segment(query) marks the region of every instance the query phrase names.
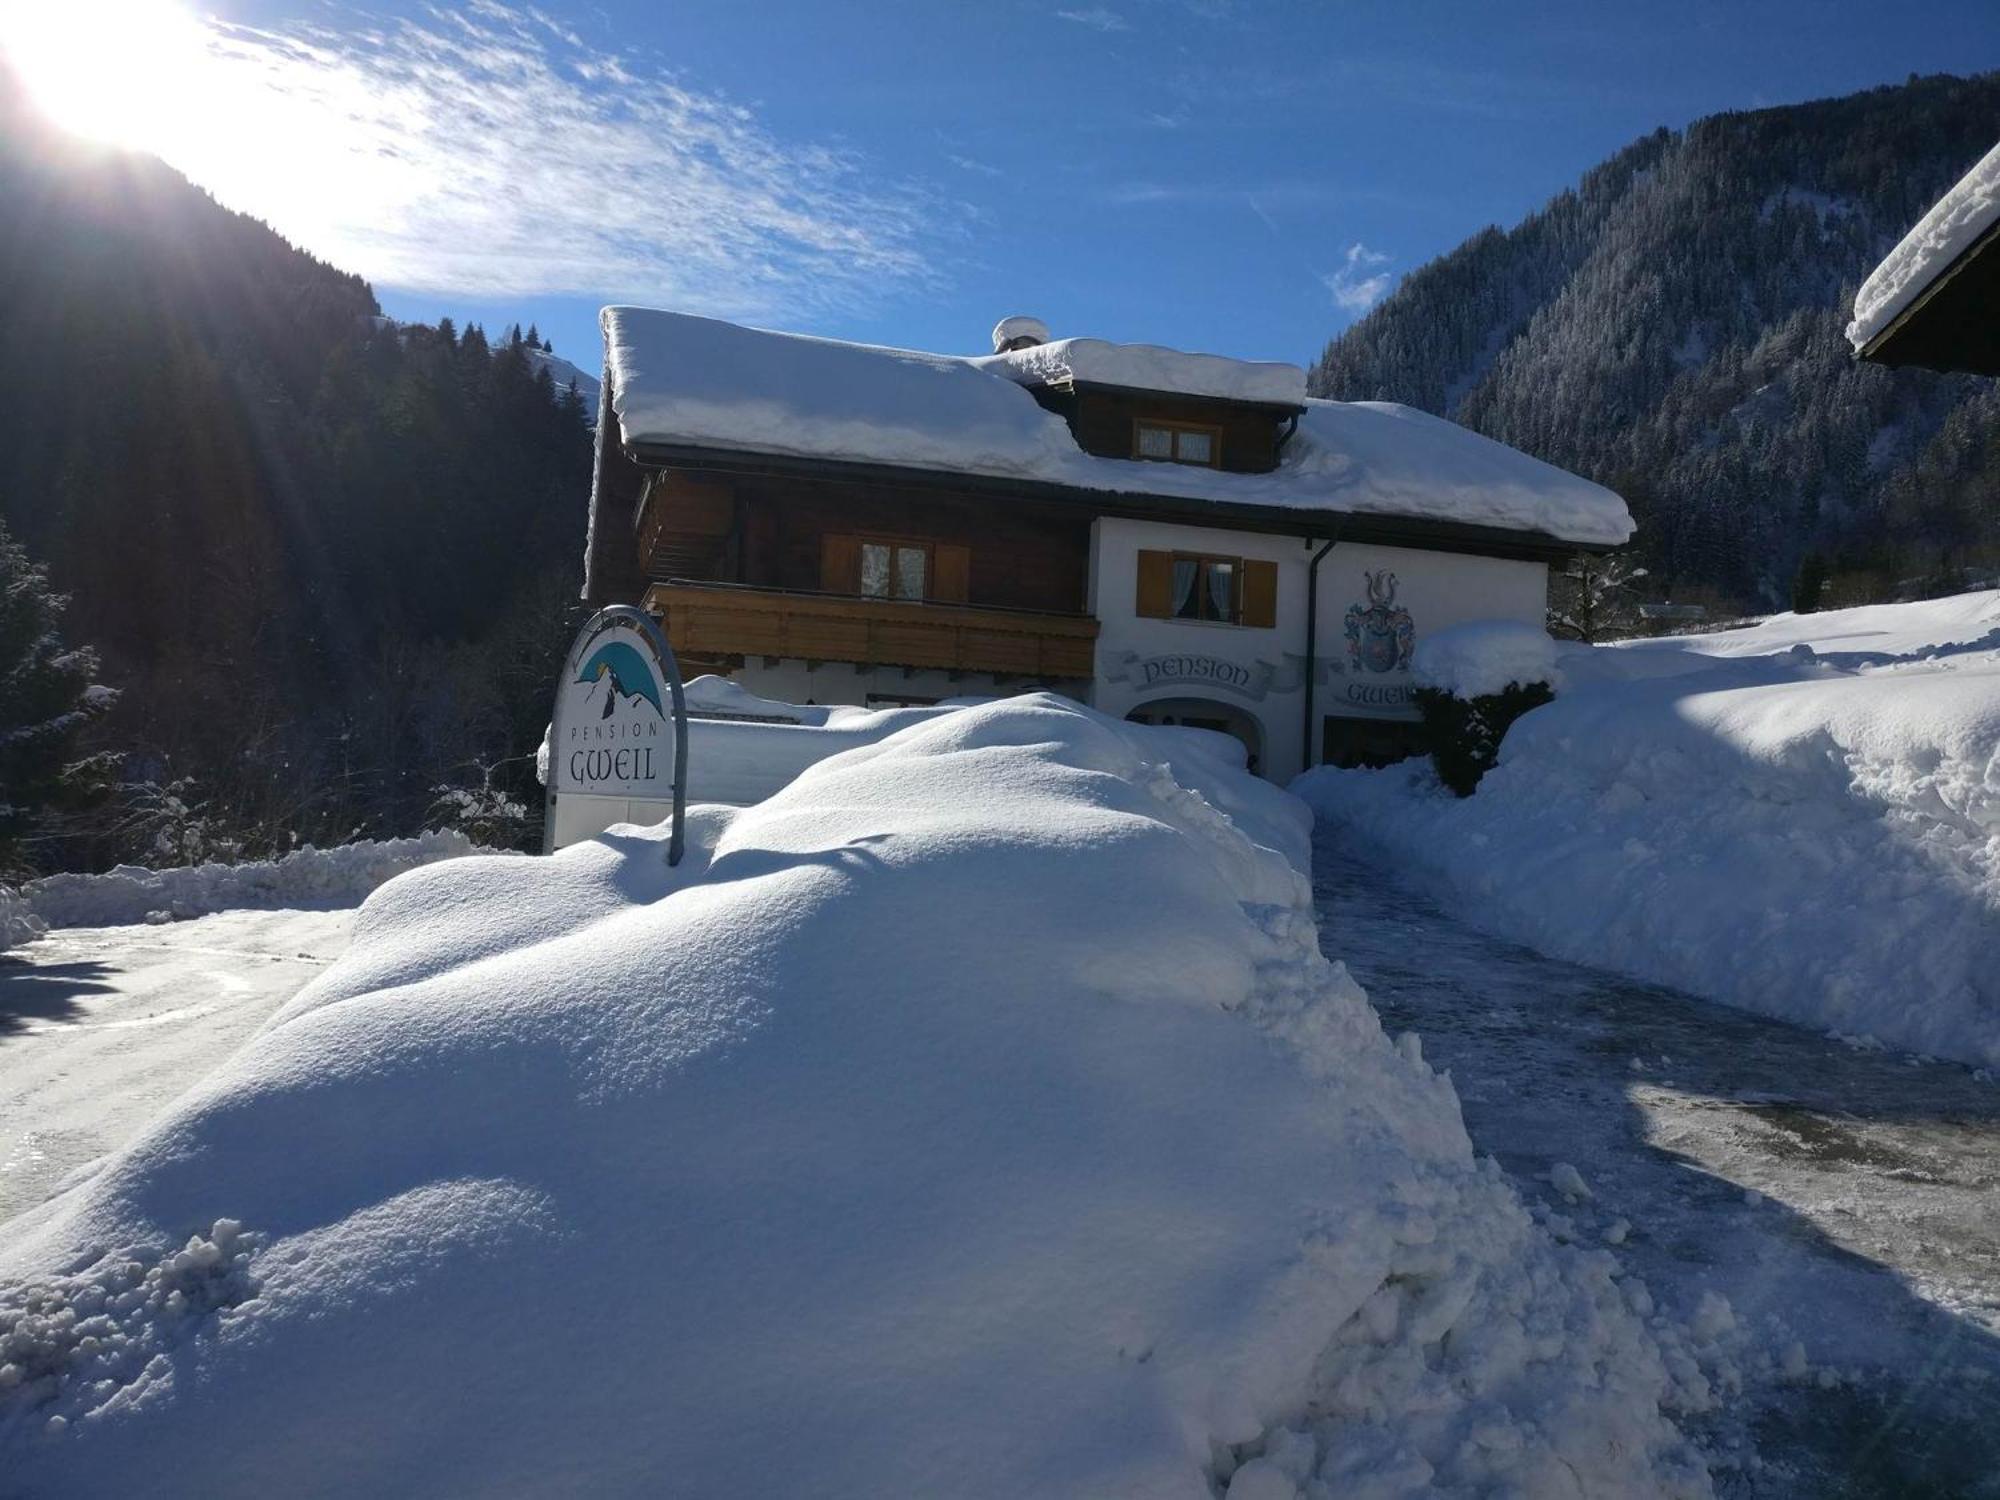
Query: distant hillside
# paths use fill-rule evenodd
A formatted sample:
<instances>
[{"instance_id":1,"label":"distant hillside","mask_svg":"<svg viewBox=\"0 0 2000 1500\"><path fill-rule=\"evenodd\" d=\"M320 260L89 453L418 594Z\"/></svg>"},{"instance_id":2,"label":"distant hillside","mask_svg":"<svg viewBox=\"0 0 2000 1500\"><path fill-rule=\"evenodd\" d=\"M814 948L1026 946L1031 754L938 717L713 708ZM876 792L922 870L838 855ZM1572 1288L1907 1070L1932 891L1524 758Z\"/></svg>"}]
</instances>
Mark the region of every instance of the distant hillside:
<instances>
[{"instance_id":1,"label":"distant hillside","mask_svg":"<svg viewBox=\"0 0 2000 1500\"><path fill-rule=\"evenodd\" d=\"M2000 74L1920 79L1831 101L1715 116L1637 141L1510 231L1490 228L1410 275L1382 305L1331 343L1311 374L1314 393L1344 399L1395 399L1444 415L1622 489L1641 522L1638 550L1664 585L1742 603L1783 604L1808 553L1849 591L1881 592L2000 566L2000 384L1856 365L1842 335L1857 284L1928 206L2000 137Z\"/></svg>"},{"instance_id":2,"label":"distant hillside","mask_svg":"<svg viewBox=\"0 0 2000 1500\"><path fill-rule=\"evenodd\" d=\"M192 780L180 802L205 804L214 827L267 837L409 830L421 821L438 783L480 778L475 763L532 755L581 549L595 381L567 392L568 362L509 338L388 322L366 283L304 254L257 221L226 210L156 159L84 145L37 123L0 78L0 280L8 295L0 336L0 517L72 598L66 633L96 646L122 702L102 729L137 781ZM522 759L501 778L519 793L534 785Z\"/></svg>"}]
</instances>

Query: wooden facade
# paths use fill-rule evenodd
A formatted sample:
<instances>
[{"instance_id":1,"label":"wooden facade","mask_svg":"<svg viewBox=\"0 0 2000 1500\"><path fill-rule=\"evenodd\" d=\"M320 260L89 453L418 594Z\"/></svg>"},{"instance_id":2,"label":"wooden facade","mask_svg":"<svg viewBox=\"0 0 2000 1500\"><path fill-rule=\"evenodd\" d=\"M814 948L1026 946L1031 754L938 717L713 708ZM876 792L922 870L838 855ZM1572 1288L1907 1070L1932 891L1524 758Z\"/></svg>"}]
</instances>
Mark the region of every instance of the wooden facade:
<instances>
[{"instance_id":1,"label":"wooden facade","mask_svg":"<svg viewBox=\"0 0 2000 1500\"><path fill-rule=\"evenodd\" d=\"M935 560L925 597L944 602L1058 613L1082 613L1086 605L1090 516L1072 507L996 502L992 496L937 489L886 488L837 479L813 480L749 476L710 477L666 470L648 486L635 523L639 570L648 581L707 580L793 591L852 592L847 575L829 557L829 539L906 541L930 547Z\"/></svg>"},{"instance_id":2,"label":"wooden facade","mask_svg":"<svg viewBox=\"0 0 2000 1500\"><path fill-rule=\"evenodd\" d=\"M878 599L713 583L673 582L650 586L643 605L660 618L677 657L693 669L730 671L753 657L802 660L812 667L827 662L1049 681L1078 681L1091 677L1098 622L1090 616Z\"/></svg>"}]
</instances>

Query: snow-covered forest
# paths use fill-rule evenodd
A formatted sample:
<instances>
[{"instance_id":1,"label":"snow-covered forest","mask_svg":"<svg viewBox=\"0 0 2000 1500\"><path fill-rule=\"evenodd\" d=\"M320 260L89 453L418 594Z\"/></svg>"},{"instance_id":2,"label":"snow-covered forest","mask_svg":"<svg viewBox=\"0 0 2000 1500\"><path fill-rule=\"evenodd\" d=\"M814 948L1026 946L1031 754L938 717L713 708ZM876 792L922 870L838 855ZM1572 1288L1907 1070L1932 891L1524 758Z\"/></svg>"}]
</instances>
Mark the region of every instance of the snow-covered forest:
<instances>
[{"instance_id":1,"label":"snow-covered forest","mask_svg":"<svg viewBox=\"0 0 2000 1500\"><path fill-rule=\"evenodd\" d=\"M1342 399L1394 399L1443 415L1607 484L1627 497L1639 525L1634 558L1649 569L1651 591L1735 611L1788 607L1799 584L1841 606L1971 585L2000 567L2000 397L1991 380L1857 364L1843 334L1859 282L1944 190L1991 148L2000 106L2000 74L1930 78L1810 104L1718 115L1637 141L1512 229L1490 228L1410 276L1373 312L1329 345L1312 375L1315 393Z\"/></svg>"},{"instance_id":2,"label":"snow-covered forest","mask_svg":"<svg viewBox=\"0 0 2000 1500\"><path fill-rule=\"evenodd\" d=\"M418 831L427 821L481 819L489 836L509 841L508 806L534 788L532 760L573 603L589 465L589 393L555 386L550 356L521 332L390 324L366 284L297 250L260 223L226 210L156 159L83 145L0 106L0 256L10 300L0 370L9 397L8 442L0 448L0 523L68 606L57 618L64 641L95 650L98 682L116 691L73 748L116 757L109 795L15 833L6 852L17 872L281 852L295 842Z\"/></svg>"}]
</instances>

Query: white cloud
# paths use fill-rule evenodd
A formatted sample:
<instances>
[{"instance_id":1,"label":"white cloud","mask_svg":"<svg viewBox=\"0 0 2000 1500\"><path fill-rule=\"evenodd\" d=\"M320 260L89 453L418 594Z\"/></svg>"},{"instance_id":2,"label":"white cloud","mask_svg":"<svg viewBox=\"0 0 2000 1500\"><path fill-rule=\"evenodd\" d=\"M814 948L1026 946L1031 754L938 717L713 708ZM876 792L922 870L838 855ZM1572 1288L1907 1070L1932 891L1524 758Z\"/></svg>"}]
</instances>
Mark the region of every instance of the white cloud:
<instances>
[{"instance_id":1,"label":"white cloud","mask_svg":"<svg viewBox=\"0 0 2000 1500\"><path fill-rule=\"evenodd\" d=\"M885 283L928 280L934 212L918 189L868 180L859 159L828 146L779 140L747 109L629 56L602 51L544 13L476 0L459 10L428 10L412 21L262 30L207 20L200 63L159 81L149 146L231 206L256 215L333 263L395 288L484 298L565 293L636 297L730 316L795 317L861 305Z\"/></svg>"},{"instance_id":2,"label":"white cloud","mask_svg":"<svg viewBox=\"0 0 2000 1500\"><path fill-rule=\"evenodd\" d=\"M1085 8L1059 10L1054 13L1058 18L1106 33L1129 30L1127 21L1118 13L1102 5Z\"/></svg>"},{"instance_id":3,"label":"white cloud","mask_svg":"<svg viewBox=\"0 0 2000 1500\"><path fill-rule=\"evenodd\" d=\"M1001 169L988 163L956 153L947 153L945 159L961 170L978 175L997 178L1005 175Z\"/></svg>"},{"instance_id":4,"label":"white cloud","mask_svg":"<svg viewBox=\"0 0 2000 1500\"><path fill-rule=\"evenodd\" d=\"M1321 278L1340 308L1356 315L1365 313L1386 295L1394 279L1388 271L1374 269L1388 264L1392 258L1387 254L1371 250L1359 241L1347 249L1342 266Z\"/></svg>"}]
</instances>

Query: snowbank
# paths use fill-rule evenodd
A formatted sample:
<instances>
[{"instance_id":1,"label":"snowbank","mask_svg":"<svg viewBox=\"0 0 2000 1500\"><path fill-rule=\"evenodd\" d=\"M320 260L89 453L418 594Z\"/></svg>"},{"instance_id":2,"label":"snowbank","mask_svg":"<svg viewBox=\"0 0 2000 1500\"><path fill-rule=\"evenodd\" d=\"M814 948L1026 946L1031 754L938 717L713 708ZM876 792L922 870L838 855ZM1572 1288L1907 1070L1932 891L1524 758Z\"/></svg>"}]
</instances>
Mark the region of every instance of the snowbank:
<instances>
[{"instance_id":1,"label":"snowbank","mask_svg":"<svg viewBox=\"0 0 2000 1500\"><path fill-rule=\"evenodd\" d=\"M1544 950L1761 1012L1938 1056L2000 1064L2000 593L1773 619L1748 630L1564 652L1565 695L1516 722L1476 796L1463 802L1439 791L1421 766L1374 772L1314 771L1294 786L1320 812L1350 825L1450 896L1471 921Z\"/></svg>"},{"instance_id":2,"label":"snowbank","mask_svg":"<svg viewBox=\"0 0 2000 1500\"><path fill-rule=\"evenodd\" d=\"M1864 282L1856 297L1853 318L1845 331L1852 346L1859 351L1886 328L1946 269L2000 220L2000 145L1996 145L1919 221Z\"/></svg>"},{"instance_id":3,"label":"snowbank","mask_svg":"<svg viewBox=\"0 0 2000 1500\"><path fill-rule=\"evenodd\" d=\"M813 764L850 749L876 743L901 730L984 700L976 698L951 699L934 706L880 709L841 705L801 705L760 697L730 679L704 674L689 681L684 689L689 715L688 802L748 806L775 793ZM536 760L537 778L546 785L549 747L546 730Z\"/></svg>"},{"instance_id":4,"label":"snowbank","mask_svg":"<svg viewBox=\"0 0 2000 1500\"><path fill-rule=\"evenodd\" d=\"M1464 699L1501 693L1511 684L1561 686L1555 643L1543 628L1515 621L1474 621L1433 632L1418 643L1411 661L1414 683Z\"/></svg>"},{"instance_id":5,"label":"snowbank","mask_svg":"<svg viewBox=\"0 0 2000 1500\"><path fill-rule=\"evenodd\" d=\"M12 887L0 885L0 952L46 933L47 923L37 916L30 902Z\"/></svg>"},{"instance_id":6,"label":"snowbank","mask_svg":"<svg viewBox=\"0 0 2000 1500\"><path fill-rule=\"evenodd\" d=\"M0 1465L22 1491L71 1495L461 1493L1053 1496L1361 1495L1706 1494L1706 1478L1663 1411L1716 1399L1682 1336L1641 1322L1650 1300L1608 1253L1556 1245L1465 1137L1450 1082L1426 1066L1414 1038L1390 1042L1352 979L1320 956L1299 852L1307 817L1290 797L1210 759L1202 741L1123 725L1050 696L963 709L821 763L756 808L698 810L682 867L665 867L661 831L608 835L547 860L464 859L409 872L368 901L348 956L139 1141L46 1206L0 1229Z\"/></svg>"},{"instance_id":7,"label":"snowbank","mask_svg":"<svg viewBox=\"0 0 2000 1500\"><path fill-rule=\"evenodd\" d=\"M121 865L104 874L60 874L29 882L19 894L34 918L47 927L106 926L191 917L237 908L303 907L352 904L392 877L416 866L470 854L474 845L457 831L432 831L415 838L357 842L321 850L308 846L275 860L153 869ZM0 937L5 934L5 907L0 905Z\"/></svg>"},{"instance_id":8,"label":"snowbank","mask_svg":"<svg viewBox=\"0 0 2000 1500\"><path fill-rule=\"evenodd\" d=\"M1616 545L1630 538L1633 524L1624 502L1609 490L1439 418L1397 404L1308 401L1278 470L1261 474L1093 456L1079 449L1064 419L1040 407L1022 383L1042 360L1049 376L1065 357L1083 359L1100 374L1162 379L1167 357L1237 367L1229 378L1171 377L1238 391L1262 391L1265 366L1161 350L1074 340L1010 354L966 358L900 350L745 328L727 322L658 310L611 306L602 315L616 416L624 443L717 448L1041 482L1097 491L1328 512L1406 516L1537 532L1580 543Z\"/></svg>"},{"instance_id":9,"label":"snowbank","mask_svg":"<svg viewBox=\"0 0 2000 1500\"><path fill-rule=\"evenodd\" d=\"M1615 649L1624 652L1730 657L1770 655L1804 645L1842 665L1857 667L1932 656L1948 648L1979 645L2000 650L2000 590L1988 589L1913 603L1861 606L1812 614L1779 613L1740 628L1616 643Z\"/></svg>"}]
</instances>

